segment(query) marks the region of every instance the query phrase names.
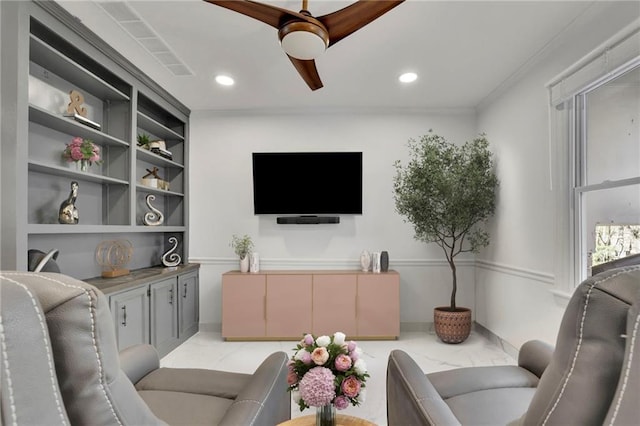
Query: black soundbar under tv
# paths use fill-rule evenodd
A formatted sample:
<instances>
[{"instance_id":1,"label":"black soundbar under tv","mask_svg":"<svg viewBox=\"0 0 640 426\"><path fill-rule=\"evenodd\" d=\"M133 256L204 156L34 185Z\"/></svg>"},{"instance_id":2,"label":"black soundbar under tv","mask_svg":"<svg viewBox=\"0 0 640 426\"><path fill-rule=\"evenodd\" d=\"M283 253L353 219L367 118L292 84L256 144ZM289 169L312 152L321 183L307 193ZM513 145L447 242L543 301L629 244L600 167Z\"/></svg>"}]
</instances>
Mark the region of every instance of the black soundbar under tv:
<instances>
[{"instance_id":1,"label":"black soundbar under tv","mask_svg":"<svg viewBox=\"0 0 640 426\"><path fill-rule=\"evenodd\" d=\"M340 218L337 216L306 216L295 216L277 217L277 224L335 224L340 223Z\"/></svg>"}]
</instances>

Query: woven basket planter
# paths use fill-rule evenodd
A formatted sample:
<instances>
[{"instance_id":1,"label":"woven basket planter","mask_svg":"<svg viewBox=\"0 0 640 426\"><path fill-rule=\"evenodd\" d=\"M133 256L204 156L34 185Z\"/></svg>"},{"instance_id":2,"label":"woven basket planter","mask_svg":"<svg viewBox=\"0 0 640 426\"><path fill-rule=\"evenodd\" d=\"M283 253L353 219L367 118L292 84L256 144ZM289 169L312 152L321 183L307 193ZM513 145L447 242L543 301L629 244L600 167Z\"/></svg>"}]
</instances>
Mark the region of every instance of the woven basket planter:
<instances>
[{"instance_id":1,"label":"woven basket planter","mask_svg":"<svg viewBox=\"0 0 640 426\"><path fill-rule=\"evenodd\" d=\"M472 319L471 310L467 308L457 308L452 312L449 307L436 307L434 310L434 325L437 336L445 343L460 343L466 340L470 333Z\"/></svg>"}]
</instances>

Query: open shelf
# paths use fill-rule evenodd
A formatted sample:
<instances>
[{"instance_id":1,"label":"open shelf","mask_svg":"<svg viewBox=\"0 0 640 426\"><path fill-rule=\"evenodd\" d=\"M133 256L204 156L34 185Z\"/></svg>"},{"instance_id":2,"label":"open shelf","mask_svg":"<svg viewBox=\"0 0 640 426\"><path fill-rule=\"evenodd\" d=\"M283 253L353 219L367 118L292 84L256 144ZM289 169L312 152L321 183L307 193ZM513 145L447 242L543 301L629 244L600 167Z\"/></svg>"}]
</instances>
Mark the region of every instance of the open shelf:
<instances>
[{"instance_id":1,"label":"open shelf","mask_svg":"<svg viewBox=\"0 0 640 426\"><path fill-rule=\"evenodd\" d=\"M151 193L152 194L167 195L171 196L184 197L184 193L181 193L154 188L146 186L141 184L137 184L136 187L139 192Z\"/></svg>"},{"instance_id":2,"label":"open shelf","mask_svg":"<svg viewBox=\"0 0 640 426\"><path fill-rule=\"evenodd\" d=\"M141 148L137 147L136 152L137 158L141 160L166 167L169 167L183 169L184 167L183 165L171 160L165 158L159 155L155 154L148 150Z\"/></svg>"},{"instance_id":3,"label":"open shelf","mask_svg":"<svg viewBox=\"0 0 640 426\"><path fill-rule=\"evenodd\" d=\"M37 64L60 76L65 76L65 79L77 85L82 89L87 91L93 95L103 99L124 101L129 100L128 96L108 83L85 68L82 67L72 60L57 51L44 42L32 35L30 37L30 59Z\"/></svg>"},{"instance_id":4,"label":"open shelf","mask_svg":"<svg viewBox=\"0 0 640 426\"><path fill-rule=\"evenodd\" d=\"M29 161L28 169L32 171L49 174L57 176L73 178L81 180L99 183L124 185L128 186L129 182L123 180L101 175L89 173L62 167L56 166L35 161Z\"/></svg>"},{"instance_id":5,"label":"open shelf","mask_svg":"<svg viewBox=\"0 0 640 426\"><path fill-rule=\"evenodd\" d=\"M156 233L186 232L185 226L148 226L114 225L86 225L78 224L74 225L56 224L28 224L28 234L33 235L62 234L121 234L133 232Z\"/></svg>"},{"instance_id":6,"label":"open shelf","mask_svg":"<svg viewBox=\"0 0 640 426\"><path fill-rule=\"evenodd\" d=\"M94 142L101 145L106 145L128 147L128 143L120 139L111 136L103 132L81 124L70 118L54 114L42 108L35 105L29 105L29 120L33 122L58 131L86 139L90 139Z\"/></svg>"},{"instance_id":7,"label":"open shelf","mask_svg":"<svg viewBox=\"0 0 640 426\"><path fill-rule=\"evenodd\" d=\"M183 136L143 113L139 111L137 113L138 127L142 128L156 136L160 138L167 139L171 139L184 140Z\"/></svg>"}]
</instances>

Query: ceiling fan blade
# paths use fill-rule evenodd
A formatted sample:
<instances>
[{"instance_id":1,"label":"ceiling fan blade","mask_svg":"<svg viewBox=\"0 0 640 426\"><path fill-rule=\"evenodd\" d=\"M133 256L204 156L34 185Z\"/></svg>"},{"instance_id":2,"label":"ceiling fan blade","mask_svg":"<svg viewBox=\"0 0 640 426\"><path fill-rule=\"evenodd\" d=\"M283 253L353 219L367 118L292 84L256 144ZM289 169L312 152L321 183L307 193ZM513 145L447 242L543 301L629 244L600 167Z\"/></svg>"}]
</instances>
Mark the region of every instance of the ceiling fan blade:
<instances>
[{"instance_id":1,"label":"ceiling fan blade","mask_svg":"<svg viewBox=\"0 0 640 426\"><path fill-rule=\"evenodd\" d=\"M308 17L299 13L267 4L249 0L203 0L209 3L228 9L258 20L271 26L278 29L285 23L292 20L308 21Z\"/></svg>"},{"instance_id":2,"label":"ceiling fan blade","mask_svg":"<svg viewBox=\"0 0 640 426\"><path fill-rule=\"evenodd\" d=\"M287 55L291 61L298 72L310 88L310 89L314 91L323 87L323 84L319 76L314 60L303 60L292 57Z\"/></svg>"},{"instance_id":3,"label":"ceiling fan blade","mask_svg":"<svg viewBox=\"0 0 640 426\"><path fill-rule=\"evenodd\" d=\"M368 0L360 0L351 5L332 13L315 18L320 21L329 31L329 47L351 34L368 24L403 2L405 0L378 0L374 1Z\"/></svg>"}]
</instances>

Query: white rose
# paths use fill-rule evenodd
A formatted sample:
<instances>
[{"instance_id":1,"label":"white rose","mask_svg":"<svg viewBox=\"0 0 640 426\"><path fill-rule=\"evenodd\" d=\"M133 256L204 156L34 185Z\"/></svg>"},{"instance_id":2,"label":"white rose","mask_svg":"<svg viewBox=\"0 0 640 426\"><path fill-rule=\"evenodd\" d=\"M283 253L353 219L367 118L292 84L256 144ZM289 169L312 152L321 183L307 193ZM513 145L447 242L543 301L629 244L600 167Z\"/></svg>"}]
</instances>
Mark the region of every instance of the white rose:
<instances>
[{"instance_id":1,"label":"white rose","mask_svg":"<svg viewBox=\"0 0 640 426\"><path fill-rule=\"evenodd\" d=\"M366 388L361 388L360 392L357 397L356 399L357 399L359 403L364 403L366 399Z\"/></svg>"},{"instance_id":2,"label":"white rose","mask_svg":"<svg viewBox=\"0 0 640 426\"><path fill-rule=\"evenodd\" d=\"M331 342L331 340L329 336L323 335L324 336L319 336L316 340L316 344L320 347L327 347Z\"/></svg>"},{"instance_id":3,"label":"white rose","mask_svg":"<svg viewBox=\"0 0 640 426\"><path fill-rule=\"evenodd\" d=\"M304 360L303 359L304 353L305 352L307 351L303 348L303 349L298 350L294 356L294 359L300 361Z\"/></svg>"},{"instance_id":4,"label":"white rose","mask_svg":"<svg viewBox=\"0 0 640 426\"><path fill-rule=\"evenodd\" d=\"M344 333L340 332L336 332L334 335L334 343L337 345L341 346L344 344L346 336Z\"/></svg>"},{"instance_id":5,"label":"white rose","mask_svg":"<svg viewBox=\"0 0 640 426\"><path fill-rule=\"evenodd\" d=\"M367 373L367 370L365 361L361 358L360 358L355 362L354 367L354 369L357 374L360 375Z\"/></svg>"}]
</instances>

